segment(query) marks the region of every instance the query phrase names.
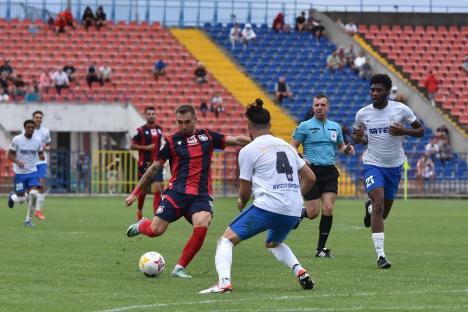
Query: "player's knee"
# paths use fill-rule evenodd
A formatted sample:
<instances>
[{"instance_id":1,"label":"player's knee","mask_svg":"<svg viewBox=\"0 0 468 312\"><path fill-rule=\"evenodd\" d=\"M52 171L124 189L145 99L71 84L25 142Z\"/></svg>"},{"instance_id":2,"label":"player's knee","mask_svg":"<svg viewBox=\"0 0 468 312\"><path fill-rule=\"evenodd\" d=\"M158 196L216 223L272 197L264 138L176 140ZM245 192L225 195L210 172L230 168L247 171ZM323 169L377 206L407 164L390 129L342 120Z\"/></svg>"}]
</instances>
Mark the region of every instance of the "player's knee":
<instances>
[{"instance_id":1,"label":"player's knee","mask_svg":"<svg viewBox=\"0 0 468 312\"><path fill-rule=\"evenodd\" d=\"M331 216L333 213L333 205L331 204L327 204L322 207L322 214L326 216Z\"/></svg>"},{"instance_id":2,"label":"player's knee","mask_svg":"<svg viewBox=\"0 0 468 312\"><path fill-rule=\"evenodd\" d=\"M307 216L307 218L312 219L313 219L317 218L319 214L319 210L317 209L314 209L310 210L306 210Z\"/></svg>"},{"instance_id":3,"label":"player's knee","mask_svg":"<svg viewBox=\"0 0 468 312\"><path fill-rule=\"evenodd\" d=\"M383 200L377 199L379 200L373 200L372 203L372 212L376 214L383 214L384 209L384 204Z\"/></svg>"},{"instance_id":4,"label":"player's knee","mask_svg":"<svg viewBox=\"0 0 468 312\"><path fill-rule=\"evenodd\" d=\"M163 226L152 221L151 228L155 236L160 236L166 231L167 227L165 226Z\"/></svg>"},{"instance_id":5,"label":"player's knee","mask_svg":"<svg viewBox=\"0 0 468 312\"><path fill-rule=\"evenodd\" d=\"M29 195L33 198L37 198L38 194L39 196L39 191L37 189L33 189L29 191Z\"/></svg>"}]
</instances>

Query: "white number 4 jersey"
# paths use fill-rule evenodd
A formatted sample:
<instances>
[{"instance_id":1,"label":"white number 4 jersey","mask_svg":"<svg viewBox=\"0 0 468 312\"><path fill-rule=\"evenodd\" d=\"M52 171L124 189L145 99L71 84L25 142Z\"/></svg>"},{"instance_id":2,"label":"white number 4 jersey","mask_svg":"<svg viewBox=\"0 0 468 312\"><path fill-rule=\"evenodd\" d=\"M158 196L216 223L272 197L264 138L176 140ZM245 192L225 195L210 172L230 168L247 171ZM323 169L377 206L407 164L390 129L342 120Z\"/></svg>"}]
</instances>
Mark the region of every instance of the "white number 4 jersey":
<instances>
[{"instance_id":1,"label":"white number 4 jersey","mask_svg":"<svg viewBox=\"0 0 468 312\"><path fill-rule=\"evenodd\" d=\"M300 217L303 203L300 187L298 172L306 163L298 156L296 151L289 144L283 140L270 135L262 135L246 146L240 152L239 157L240 179L244 180L251 181L254 200L253 204L257 207L265 210L284 215Z\"/></svg>"}]
</instances>

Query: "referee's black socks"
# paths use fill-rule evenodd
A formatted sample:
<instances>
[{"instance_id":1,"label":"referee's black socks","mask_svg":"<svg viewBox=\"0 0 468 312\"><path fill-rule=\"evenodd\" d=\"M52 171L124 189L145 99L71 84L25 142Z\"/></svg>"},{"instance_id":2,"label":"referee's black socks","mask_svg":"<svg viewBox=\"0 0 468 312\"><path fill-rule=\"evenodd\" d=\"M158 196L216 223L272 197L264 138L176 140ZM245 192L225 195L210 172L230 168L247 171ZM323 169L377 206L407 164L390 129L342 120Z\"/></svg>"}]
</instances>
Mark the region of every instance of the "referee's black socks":
<instances>
[{"instance_id":1,"label":"referee's black socks","mask_svg":"<svg viewBox=\"0 0 468 312\"><path fill-rule=\"evenodd\" d=\"M325 247L328 236L331 230L333 219L333 215L329 216L326 216L322 214L319 226L319 238L317 248L317 250L321 250Z\"/></svg>"}]
</instances>

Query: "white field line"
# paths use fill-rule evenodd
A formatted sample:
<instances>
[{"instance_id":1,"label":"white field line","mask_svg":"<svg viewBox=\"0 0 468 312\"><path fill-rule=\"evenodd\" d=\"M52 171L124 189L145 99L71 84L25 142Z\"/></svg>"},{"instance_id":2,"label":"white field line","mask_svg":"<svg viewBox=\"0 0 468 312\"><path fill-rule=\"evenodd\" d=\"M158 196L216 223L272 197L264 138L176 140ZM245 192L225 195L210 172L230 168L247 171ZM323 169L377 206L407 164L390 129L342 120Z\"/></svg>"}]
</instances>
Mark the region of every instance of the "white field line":
<instances>
[{"instance_id":1,"label":"white field line","mask_svg":"<svg viewBox=\"0 0 468 312\"><path fill-rule=\"evenodd\" d=\"M143 305L137 305L121 307L95 311L96 312L116 312L136 310L149 309L172 306L202 305L216 303L237 303L241 301L272 300L299 299L312 299L320 297L343 297L356 296L360 297L389 295L410 294L450 293L468 293L468 289L462 289L458 290L420 290L401 292L388 292L384 293L368 292L364 292L352 294L339 294L305 295L272 297L256 298L238 298L232 299L226 298L231 294L221 294L225 299L209 300L205 300L186 302L178 302L158 303ZM363 306L343 308L302 308L280 309L243 309L209 310L204 307L203 311L211 311L209 312L221 311L225 312L230 311L274 311L283 312L306 311L369 311L411 310L431 310L436 309L465 310L467 306L433 306L429 305L423 306L419 305L415 306L407 305L409 306L371 307Z\"/></svg>"}]
</instances>

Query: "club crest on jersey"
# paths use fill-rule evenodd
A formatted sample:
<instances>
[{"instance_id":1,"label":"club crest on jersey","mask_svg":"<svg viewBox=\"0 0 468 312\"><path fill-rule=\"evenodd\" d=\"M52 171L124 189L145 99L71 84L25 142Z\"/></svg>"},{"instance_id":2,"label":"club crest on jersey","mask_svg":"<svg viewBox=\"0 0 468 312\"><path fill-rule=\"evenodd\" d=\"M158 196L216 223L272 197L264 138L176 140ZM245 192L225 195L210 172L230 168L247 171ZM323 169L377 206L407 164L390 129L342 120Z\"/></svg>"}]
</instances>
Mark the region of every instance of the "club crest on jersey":
<instances>
[{"instance_id":1,"label":"club crest on jersey","mask_svg":"<svg viewBox=\"0 0 468 312\"><path fill-rule=\"evenodd\" d=\"M156 214L160 214L164 211L164 207L165 206L161 205L157 208L156 213Z\"/></svg>"},{"instance_id":2,"label":"club crest on jersey","mask_svg":"<svg viewBox=\"0 0 468 312\"><path fill-rule=\"evenodd\" d=\"M198 135L198 139L203 142L204 141L208 141L208 136L205 134L200 134L202 135Z\"/></svg>"},{"instance_id":3,"label":"club crest on jersey","mask_svg":"<svg viewBox=\"0 0 468 312\"><path fill-rule=\"evenodd\" d=\"M153 135L157 135L158 133L157 129L151 129L151 134Z\"/></svg>"},{"instance_id":4,"label":"club crest on jersey","mask_svg":"<svg viewBox=\"0 0 468 312\"><path fill-rule=\"evenodd\" d=\"M196 145L198 142L194 134L193 136L192 136L188 138L187 139L187 144L190 145Z\"/></svg>"}]
</instances>

